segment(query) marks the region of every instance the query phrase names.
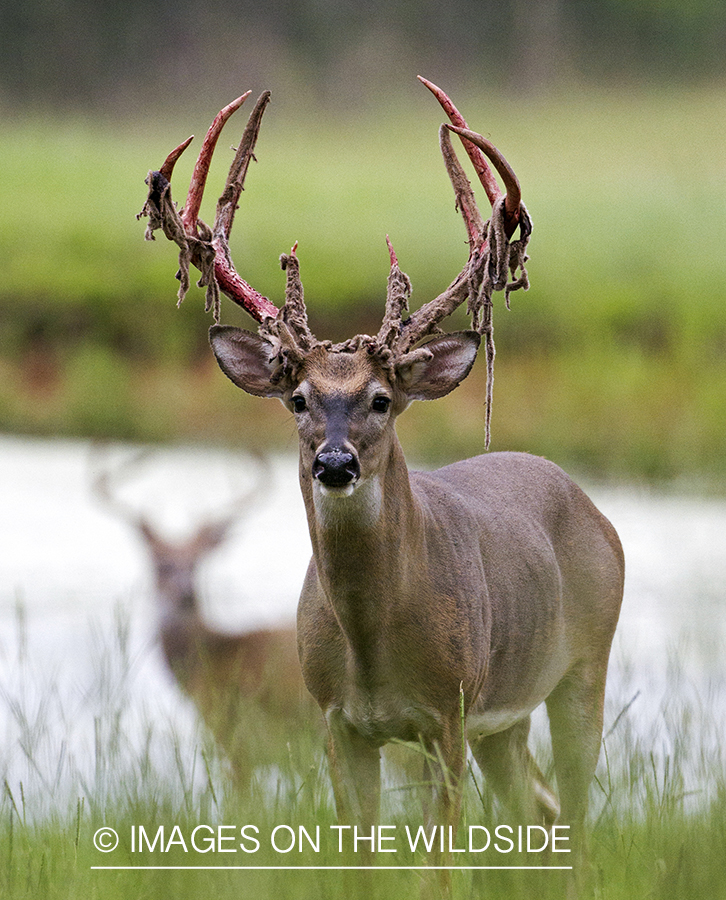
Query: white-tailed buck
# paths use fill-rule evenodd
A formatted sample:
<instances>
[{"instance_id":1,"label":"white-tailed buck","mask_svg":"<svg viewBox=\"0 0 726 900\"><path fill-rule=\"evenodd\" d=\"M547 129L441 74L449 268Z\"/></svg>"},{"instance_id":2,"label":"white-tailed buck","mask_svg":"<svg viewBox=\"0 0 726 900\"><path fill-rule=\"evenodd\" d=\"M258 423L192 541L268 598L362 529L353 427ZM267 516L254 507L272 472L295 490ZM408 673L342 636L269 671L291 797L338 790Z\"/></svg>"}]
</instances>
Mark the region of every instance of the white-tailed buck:
<instances>
[{"instance_id":1,"label":"white-tailed buck","mask_svg":"<svg viewBox=\"0 0 726 900\"><path fill-rule=\"evenodd\" d=\"M180 245L182 291L187 287L189 260L202 270L211 306L217 310L219 289L246 308L260 323L258 333L214 324L210 341L222 370L235 384L254 395L279 398L294 415L299 435L299 475L314 550L298 606L298 647L305 682L322 709L329 730L334 791L341 820L368 825L378 816L380 747L391 740L421 741L428 750L426 779L433 783L432 822L444 825L457 822L465 741L494 790L521 823L582 823L600 747L606 671L623 592L623 555L616 531L557 465L523 453L493 453L458 462L433 472L409 472L395 430L395 420L411 401L442 398L470 373L483 334L490 368L492 290L527 286L523 266L530 225L515 175L493 145L471 130L446 95L426 81L452 120L440 132L442 151L468 231L470 252L466 265L442 294L408 316L409 285L390 246L391 266L383 325L376 336L359 335L337 346L317 339L308 327L295 249L280 259L287 272L286 302L279 310L240 279L231 264L226 240L268 95L260 97L241 142L211 230L197 221L203 183L220 124L243 99L223 110L206 138L181 217L171 202L168 179L179 149L148 180L150 229L160 227ZM544 701L548 710L559 798L559 803L527 748L530 713ZM484 223L450 141L451 130L460 135L492 204L491 219ZM467 298L475 330L442 334L437 325ZM484 157L489 157L506 185L501 193ZM521 277L507 286L508 270Z\"/></svg>"},{"instance_id":2,"label":"white-tailed buck","mask_svg":"<svg viewBox=\"0 0 726 900\"><path fill-rule=\"evenodd\" d=\"M199 567L228 538L230 530L254 505L255 487L228 507L227 511L200 525L185 539L172 540L162 537L147 518L120 500L114 485L123 470L139 462L136 456L123 467L112 468L107 464L99 468L93 482L94 492L106 507L129 524L142 541L148 552L153 571L159 637L165 660L181 688L194 702L208 727L230 762L238 783L243 787L249 782L254 762L265 761L264 744L271 723L278 723L285 729L309 716L312 705L302 679L298 660L295 629L280 627L231 634L207 626L201 611L196 581Z\"/></svg>"}]
</instances>

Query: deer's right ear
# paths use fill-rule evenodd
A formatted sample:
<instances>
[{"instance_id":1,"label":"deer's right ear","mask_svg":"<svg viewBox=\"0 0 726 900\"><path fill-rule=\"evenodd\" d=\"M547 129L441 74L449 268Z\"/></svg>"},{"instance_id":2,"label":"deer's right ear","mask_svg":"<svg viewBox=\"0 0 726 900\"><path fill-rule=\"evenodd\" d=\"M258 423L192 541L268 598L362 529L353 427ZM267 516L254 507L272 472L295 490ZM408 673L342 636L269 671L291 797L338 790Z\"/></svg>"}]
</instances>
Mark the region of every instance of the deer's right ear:
<instances>
[{"instance_id":1,"label":"deer's right ear","mask_svg":"<svg viewBox=\"0 0 726 900\"><path fill-rule=\"evenodd\" d=\"M445 396L461 383L469 373L475 361L480 342L480 335L472 330L438 335L416 350L410 352L399 359L396 368L399 382L410 400L430 400Z\"/></svg>"},{"instance_id":2,"label":"deer's right ear","mask_svg":"<svg viewBox=\"0 0 726 900\"><path fill-rule=\"evenodd\" d=\"M236 385L252 395L266 397L281 397L283 393L282 386L272 382L272 376L275 368L273 344L256 334L236 327L215 325L210 328L209 337L212 348L218 363L225 375Z\"/></svg>"}]
</instances>

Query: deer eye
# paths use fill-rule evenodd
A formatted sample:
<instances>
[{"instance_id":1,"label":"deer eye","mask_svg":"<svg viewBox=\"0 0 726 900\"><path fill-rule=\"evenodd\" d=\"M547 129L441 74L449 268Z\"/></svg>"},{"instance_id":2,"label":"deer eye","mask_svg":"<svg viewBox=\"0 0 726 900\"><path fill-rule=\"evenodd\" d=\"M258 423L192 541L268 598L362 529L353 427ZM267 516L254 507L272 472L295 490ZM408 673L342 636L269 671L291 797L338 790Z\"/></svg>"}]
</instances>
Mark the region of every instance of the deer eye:
<instances>
[{"instance_id":1,"label":"deer eye","mask_svg":"<svg viewBox=\"0 0 726 900\"><path fill-rule=\"evenodd\" d=\"M388 411L391 401L389 397L382 395L374 398L372 402L372 407L373 411L380 413L384 413Z\"/></svg>"},{"instance_id":2,"label":"deer eye","mask_svg":"<svg viewBox=\"0 0 726 900\"><path fill-rule=\"evenodd\" d=\"M294 413L301 413L305 411L307 407L305 399L302 395L294 395L291 400L293 408Z\"/></svg>"}]
</instances>

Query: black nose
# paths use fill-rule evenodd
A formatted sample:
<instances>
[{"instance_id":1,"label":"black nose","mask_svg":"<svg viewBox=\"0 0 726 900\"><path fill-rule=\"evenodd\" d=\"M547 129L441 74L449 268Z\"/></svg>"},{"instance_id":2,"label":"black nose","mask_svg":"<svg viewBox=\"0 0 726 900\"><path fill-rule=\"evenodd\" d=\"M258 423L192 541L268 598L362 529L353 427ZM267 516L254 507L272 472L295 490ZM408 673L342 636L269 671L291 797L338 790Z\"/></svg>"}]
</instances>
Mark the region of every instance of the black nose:
<instances>
[{"instance_id":1,"label":"black nose","mask_svg":"<svg viewBox=\"0 0 726 900\"><path fill-rule=\"evenodd\" d=\"M328 487L343 487L355 481L360 476L360 468L357 458L352 453L336 448L322 451L317 455L313 465L313 476L324 485Z\"/></svg>"}]
</instances>

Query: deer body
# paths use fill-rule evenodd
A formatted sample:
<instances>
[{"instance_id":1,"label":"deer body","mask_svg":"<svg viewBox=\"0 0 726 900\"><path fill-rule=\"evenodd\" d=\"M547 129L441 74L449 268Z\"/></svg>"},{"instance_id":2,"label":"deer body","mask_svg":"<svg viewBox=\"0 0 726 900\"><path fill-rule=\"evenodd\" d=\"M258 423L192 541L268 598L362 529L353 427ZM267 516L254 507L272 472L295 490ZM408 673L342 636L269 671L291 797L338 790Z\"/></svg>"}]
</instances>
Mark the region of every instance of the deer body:
<instances>
[{"instance_id":1,"label":"deer body","mask_svg":"<svg viewBox=\"0 0 726 900\"><path fill-rule=\"evenodd\" d=\"M339 716L371 741L441 739L445 728L444 708L451 725L459 722L459 685L467 703L469 731L482 735L502 731L530 713L581 660L595 656L595 667L607 653L618 616L621 586L621 557L613 529L562 471L547 461L525 455L504 453L479 457L430 473L390 473L408 481L408 506L394 517L386 515L385 490L378 521L367 521L368 509L360 516L354 497L327 499L334 509L318 514L321 504L305 496L315 550L300 601L298 625L303 669L307 682L328 717Z\"/></svg>"},{"instance_id":2,"label":"deer body","mask_svg":"<svg viewBox=\"0 0 726 900\"><path fill-rule=\"evenodd\" d=\"M467 374L475 357L479 337L469 331L440 336L427 343L424 357L404 356L391 368L367 350L315 349L303 361L295 378L276 383L267 339L233 328L214 326L211 341L221 367L235 383L253 393L279 397L295 413L300 443L299 475L314 550L298 608L298 641L303 674L329 725L338 814L368 823L376 819L380 786L379 748L390 740L422 741L430 756L426 780L457 782L462 772L461 693L464 698L468 739L478 763L509 807L529 820L554 822L561 809L526 747L530 712L544 700L548 706L564 820L578 826L585 815L588 789L599 753L607 662L623 591L623 556L615 530L563 471L546 460L520 453L490 454L459 462L431 473L409 472L395 431L395 420L412 399L432 399L450 392ZM438 791L437 821L452 823L458 814L458 800L449 789Z\"/></svg>"},{"instance_id":3,"label":"deer body","mask_svg":"<svg viewBox=\"0 0 726 900\"><path fill-rule=\"evenodd\" d=\"M300 712L306 692L300 676L297 654L295 629L282 627L238 633L229 633L210 627L202 615L196 583L196 573L202 561L222 540L225 529L203 526L187 541L172 542L162 539L144 521L140 529L154 572L159 638L166 662L181 687L191 698L223 746L229 751L235 739L241 704L256 704L267 713L282 719Z\"/></svg>"}]
</instances>

